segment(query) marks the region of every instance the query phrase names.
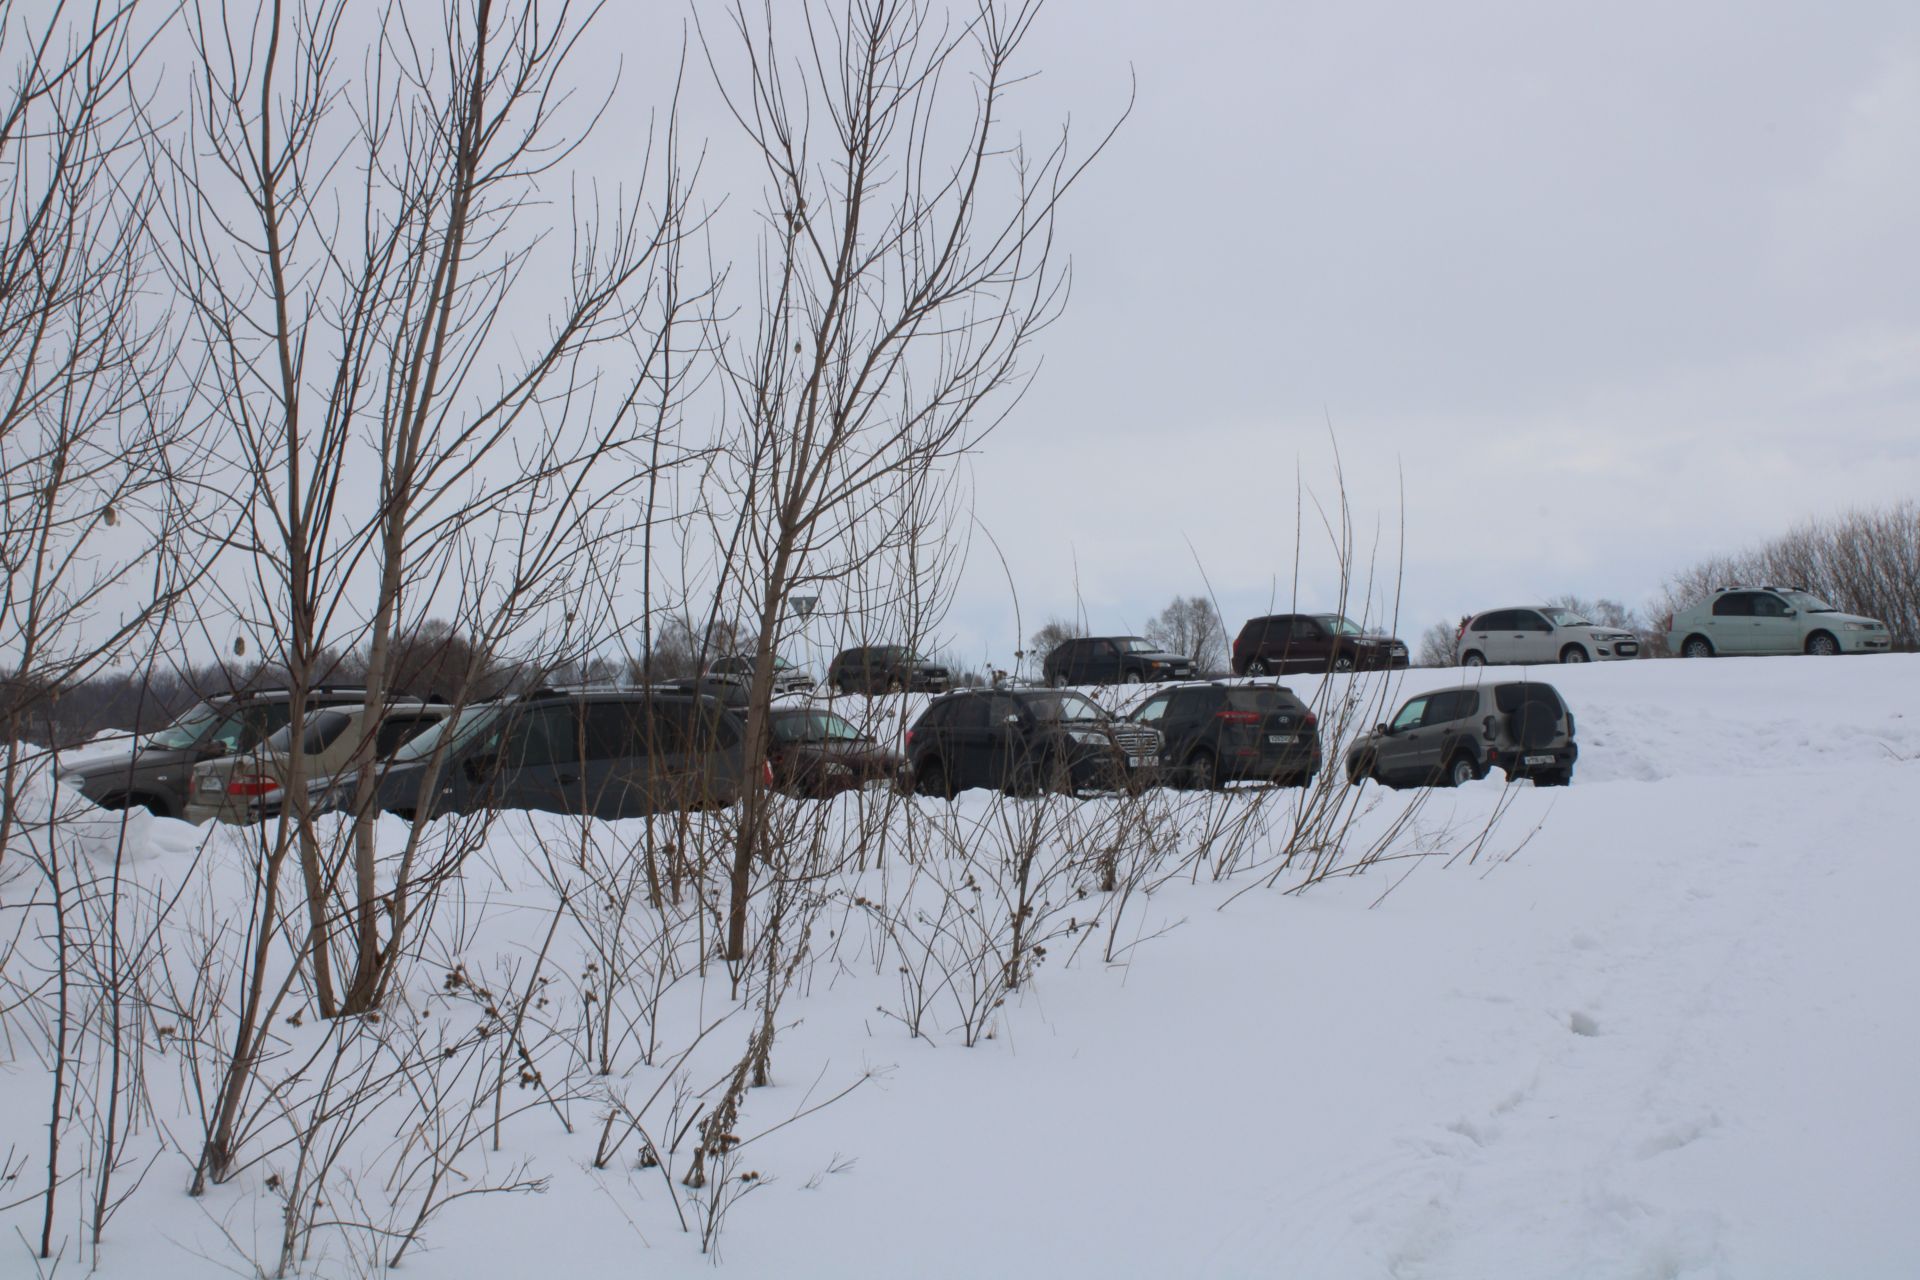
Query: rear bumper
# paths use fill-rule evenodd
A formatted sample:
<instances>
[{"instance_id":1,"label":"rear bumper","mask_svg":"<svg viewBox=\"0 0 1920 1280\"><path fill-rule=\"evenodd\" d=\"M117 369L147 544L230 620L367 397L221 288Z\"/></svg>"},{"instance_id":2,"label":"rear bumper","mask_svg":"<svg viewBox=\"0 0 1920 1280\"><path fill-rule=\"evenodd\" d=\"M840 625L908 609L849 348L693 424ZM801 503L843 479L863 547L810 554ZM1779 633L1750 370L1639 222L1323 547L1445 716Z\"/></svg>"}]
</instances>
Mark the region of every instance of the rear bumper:
<instances>
[{"instance_id":1,"label":"rear bumper","mask_svg":"<svg viewBox=\"0 0 1920 1280\"><path fill-rule=\"evenodd\" d=\"M1487 761L1488 766L1502 768L1510 779L1529 778L1542 774L1571 770L1578 757L1578 743L1569 743L1562 747L1531 750L1499 751L1498 758Z\"/></svg>"}]
</instances>

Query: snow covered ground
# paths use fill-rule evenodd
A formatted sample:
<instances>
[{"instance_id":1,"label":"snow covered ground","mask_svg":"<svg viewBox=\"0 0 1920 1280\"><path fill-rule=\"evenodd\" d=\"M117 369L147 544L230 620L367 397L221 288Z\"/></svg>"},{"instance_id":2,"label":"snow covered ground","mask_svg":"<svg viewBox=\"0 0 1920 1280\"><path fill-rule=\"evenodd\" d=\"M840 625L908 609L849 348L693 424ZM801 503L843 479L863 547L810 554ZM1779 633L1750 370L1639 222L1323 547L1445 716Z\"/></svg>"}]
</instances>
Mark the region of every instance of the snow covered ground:
<instances>
[{"instance_id":1,"label":"snow covered ground","mask_svg":"<svg viewBox=\"0 0 1920 1280\"><path fill-rule=\"evenodd\" d=\"M1101 963L1102 939L1064 938L970 1049L938 1010L929 1038L906 1033L897 968L858 909L828 913L815 966L781 1008L771 1086L748 1093L737 1168L751 1171L715 1245L721 1271L750 1276L1883 1277L1920 1275L1920 984L1909 917L1920 898L1920 656L1602 664L1546 671L1577 713L1582 755L1571 789L1503 788L1497 778L1429 798L1406 835L1439 851L1287 894L1249 875L1175 879L1129 909L1122 962ZM600 1113L586 1103L512 1117L501 1154L474 1152L459 1176L521 1160L550 1180L544 1193L478 1196L446 1206L396 1272L429 1277L710 1273L669 1180L628 1158L592 1169ZM108 1231L99 1266L106 1277L187 1277L270 1264L278 1211L268 1160L197 1202L184 1196L188 1160L163 1154ZM467 959L528 959L547 933L532 865L568 838L559 823L503 819L466 889L495 919ZM0 1151L44 1144L46 1072L16 1033L0 1081ZM136 873L158 883L193 853L195 834L176 823L140 821ZM681 1033L727 1009L727 981L719 972L670 993ZM158 1129L190 1129L181 1073L167 1060L149 1060ZM320 1242L307 1270L337 1276L372 1270L349 1244ZM1246 796L1168 798L1187 833ZM1356 839L1384 828L1410 797L1387 795L1355 823ZM848 879L847 898L901 891L898 870ZM630 1064L611 1087L643 1094L670 1071ZM975 793L958 803L958 822L988 821L1001 802ZM1470 677L1417 670L1399 678L1405 694ZM0 1251L0 1274L32 1274L20 1236ZM1499 826L1476 858L1445 856L1468 846L1504 801ZM225 832L201 856L217 868L245 851ZM585 954L566 936L555 969L578 978ZM30 1160L4 1186L9 1203L35 1190ZM31 1203L4 1216L37 1242Z\"/></svg>"}]
</instances>

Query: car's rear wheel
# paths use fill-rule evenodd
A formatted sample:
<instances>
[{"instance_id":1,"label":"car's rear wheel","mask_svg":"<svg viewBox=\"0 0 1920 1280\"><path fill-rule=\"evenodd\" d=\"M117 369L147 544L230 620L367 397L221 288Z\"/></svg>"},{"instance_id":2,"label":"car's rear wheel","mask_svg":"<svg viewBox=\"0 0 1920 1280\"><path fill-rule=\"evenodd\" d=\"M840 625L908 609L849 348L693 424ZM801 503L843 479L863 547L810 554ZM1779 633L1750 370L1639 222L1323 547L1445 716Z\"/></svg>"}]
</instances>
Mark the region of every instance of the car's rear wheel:
<instances>
[{"instance_id":1,"label":"car's rear wheel","mask_svg":"<svg viewBox=\"0 0 1920 1280\"><path fill-rule=\"evenodd\" d=\"M937 757L929 757L915 772L915 789L918 794L950 800L954 794L953 780L945 762Z\"/></svg>"},{"instance_id":2,"label":"car's rear wheel","mask_svg":"<svg viewBox=\"0 0 1920 1280\"><path fill-rule=\"evenodd\" d=\"M1840 652L1840 647L1834 636L1821 630L1809 636L1805 645L1805 653L1815 656L1837 656Z\"/></svg>"},{"instance_id":3,"label":"car's rear wheel","mask_svg":"<svg viewBox=\"0 0 1920 1280\"><path fill-rule=\"evenodd\" d=\"M1191 788L1209 790L1218 788L1220 784L1218 761L1212 750L1201 748L1190 755L1185 766L1185 783Z\"/></svg>"},{"instance_id":4,"label":"car's rear wheel","mask_svg":"<svg viewBox=\"0 0 1920 1280\"><path fill-rule=\"evenodd\" d=\"M1333 659L1332 670L1337 673L1351 673L1355 668L1355 660L1350 654L1339 654Z\"/></svg>"},{"instance_id":5,"label":"car's rear wheel","mask_svg":"<svg viewBox=\"0 0 1920 1280\"><path fill-rule=\"evenodd\" d=\"M1683 658L1709 658L1714 656L1714 650L1712 644L1704 636L1694 635L1689 637L1682 643L1681 654Z\"/></svg>"},{"instance_id":6,"label":"car's rear wheel","mask_svg":"<svg viewBox=\"0 0 1920 1280\"><path fill-rule=\"evenodd\" d=\"M1263 659L1256 659L1248 664L1247 673L1251 676L1266 676L1272 673L1269 663Z\"/></svg>"},{"instance_id":7,"label":"car's rear wheel","mask_svg":"<svg viewBox=\"0 0 1920 1280\"><path fill-rule=\"evenodd\" d=\"M1584 647L1577 644L1571 644L1562 649L1558 660L1563 664L1584 663L1588 661L1588 655Z\"/></svg>"},{"instance_id":8,"label":"car's rear wheel","mask_svg":"<svg viewBox=\"0 0 1920 1280\"><path fill-rule=\"evenodd\" d=\"M1466 667L1481 667L1485 665L1484 655L1478 651L1468 651L1461 657L1461 666Z\"/></svg>"},{"instance_id":9,"label":"car's rear wheel","mask_svg":"<svg viewBox=\"0 0 1920 1280\"><path fill-rule=\"evenodd\" d=\"M1473 759L1463 753L1454 757L1444 775L1445 786L1458 788L1479 779L1479 771Z\"/></svg>"}]
</instances>

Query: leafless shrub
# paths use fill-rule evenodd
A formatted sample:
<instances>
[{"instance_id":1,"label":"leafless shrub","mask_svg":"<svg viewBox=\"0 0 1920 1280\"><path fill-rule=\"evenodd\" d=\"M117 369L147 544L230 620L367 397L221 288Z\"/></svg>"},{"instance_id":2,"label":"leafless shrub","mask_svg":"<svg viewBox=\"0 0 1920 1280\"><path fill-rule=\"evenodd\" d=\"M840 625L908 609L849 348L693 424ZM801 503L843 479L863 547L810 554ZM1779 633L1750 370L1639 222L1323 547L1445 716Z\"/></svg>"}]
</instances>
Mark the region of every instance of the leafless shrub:
<instances>
[{"instance_id":1,"label":"leafless shrub","mask_svg":"<svg viewBox=\"0 0 1920 1280\"><path fill-rule=\"evenodd\" d=\"M1198 673L1210 675L1227 671L1227 642L1224 624L1212 600L1207 595L1194 595L1189 597L1176 597L1146 627L1146 637L1170 652L1190 657Z\"/></svg>"}]
</instances>

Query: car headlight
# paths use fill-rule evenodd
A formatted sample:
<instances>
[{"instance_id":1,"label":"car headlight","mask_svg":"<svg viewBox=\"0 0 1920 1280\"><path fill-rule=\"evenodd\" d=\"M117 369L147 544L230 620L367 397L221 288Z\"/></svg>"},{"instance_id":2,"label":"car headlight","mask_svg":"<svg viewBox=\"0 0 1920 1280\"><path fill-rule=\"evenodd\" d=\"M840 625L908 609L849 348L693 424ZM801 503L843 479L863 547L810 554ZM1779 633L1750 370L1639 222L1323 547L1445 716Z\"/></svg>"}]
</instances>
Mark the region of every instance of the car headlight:
<instances>
[{"instance_id":1,"label":"car headlight","mask_svg":"<svg viewBox=\"0 0 1920 1280\"><path fill-rule=\"evenodd\" d=\"M1860 623L1849 622L1844 624L1844 629L1848 631L1866 631L1875 629L1869 625Z\"/></svg>"}]
</instances>

